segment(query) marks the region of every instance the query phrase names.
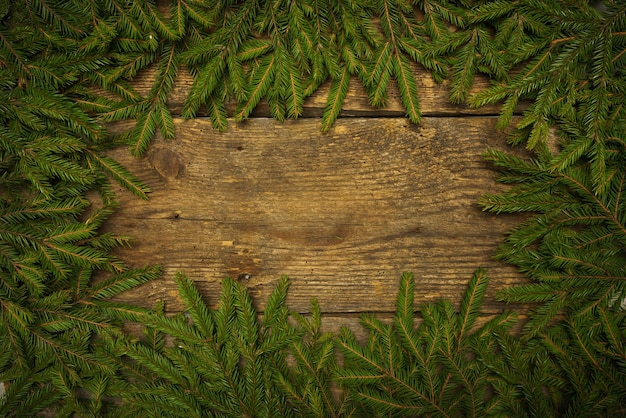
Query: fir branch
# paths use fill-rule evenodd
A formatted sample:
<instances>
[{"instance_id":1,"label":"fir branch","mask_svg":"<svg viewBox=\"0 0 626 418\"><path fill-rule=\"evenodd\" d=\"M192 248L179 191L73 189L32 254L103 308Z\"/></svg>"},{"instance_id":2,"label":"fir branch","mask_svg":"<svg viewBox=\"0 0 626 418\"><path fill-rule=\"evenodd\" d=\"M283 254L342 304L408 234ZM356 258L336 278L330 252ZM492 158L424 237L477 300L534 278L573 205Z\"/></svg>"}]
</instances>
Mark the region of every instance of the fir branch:
<instances>
[{"instance_id":1,"label":"fir branch","mask_svg":"<svg viewBox=\"0 0 626 418\"><path fill-rule=\"evenodd\" d=\"M564 308L576 312L582 312L594 306L607 306L610 292L623 292L624 262L626 255L622 244L625 230L622 218L614 215L620 213L623 202L624 174L613 176L608 187L610 193L598 195L593 191L595 182L591 163L568 166L553 172L554 160L534 165L525 164L506 155L493 153L491 158L507 170L503 180L517 178L522 183L499 195L485 197L481 202L487 210L510 212L540 212L513 230L498 252L499 257L516 265L538 283L501 291L500 297L510 300L548 303L545 307L537 309L530 323L535 331L544 326ZM537 174L529 177L534 170Z\"/></svg>"},{"instance_id":2,"label":"fir branch","mask_svg":"<svg viewBox=\"0 0 626 418\"><path fill-rule=\"evenodd\" d=\"M147 268L128 270L101 281L85 290L87 292L89 292L90 299L97 300L110 299L122 293L137 287L151 280L158 278L160 274L160 269L149 267Z\"/></svg>"},{"instance_id":3,"label":"fir branch","mask_svg":"<svg viewBox=\"0 0 626 418\"><path fill-rule=\"evenodd\" d=\"M126 346L123 351L148 370L147 379L137 383L137 390L120 394L133 406L143 408L173 401L181 410L174 412L164 405L162 410L169 410L171 416L187 416L201 410L211 413L244 414L267 416L275 415L290 416L291 410L281 391L277 391L276 383L286 370L286 362L280 351L292 343L301 333L290 331L285 308L281 304L286 294L287 282L284 278L273 292L263 323L259 323L252 302L245 289L231 280L225 280L219 306L214 312L208 309L190 280L179 274L177 281L192 321L178 320L174 322L165 318L156 317L155 322L162 329L166 322L170 322L176 338L173 347L155 348L143 343ZM183 390L192 395L184 400L176 395ZM175 395L162 396L167 387ZM268 409L268 404L272 404L279 409ZM275 340L269 346L265 341ZM277 308L281 313L272 311Z\"/></svg>"},{"instance_id":4,"label":"fir branch","mask_svg":"<svg viewBox=\"0 0 626 418\"><path fill-rule=\"evenodd\" d=\"M212 98L212 93L219 84L219 80L225 69L225 62L220 56L215 57L205 65L201 73L198 74L195 79L183 108L182 116L186 118L194 117L197 113L201 105Z\"/></svg>"},{"instance_id":5,"label":"fir branch","mask_svg":"<svg viewBox=\"0 0 626 418\"><path fill-rule=\"evenodd\" d=\"M351 76L350 71L347 66L342 71L340 77L332 81L328 95L326 109L322 118L322 132L328 132L339 115L341 110L341 106L348 92Z\"/></svg>"},{"instance_id":6,"label":"fir branch","mask_svg":"<svg viewBox=\"0 0 626 418\"><path fill-rule=\"evenodd\" d=\"M451 313L449 303L423 306L424 321L415 331L413 325L413 296L414 280L412 275L405 274L401 281L394 326L387 326L370 317L364 317L362 323L369 331L368 346L359 346L350 331L344 330L338 343L345 358L345 367L338 372L338 381L343 385L349 386L358 398L376 410L390 413L408 411L424 413L435 413L442 416L482 416L484 412L481 406L485 401L485 379L487 371L471 361L465 353L473 330L467 329L480 308L487 281L482 272L477 272L464 294L461 315ZM490 330L503 329L496 323L490 323Z\"/></svg>"},{"instance_id":7,"label":"fir branch","mask_svg":"<svg viewBox=\"0 0 626 418\"><path fill-rule=\"evenodd\" d=\"M488 283L486 272L482 270L478 270L474 274L468 286L468 288L472 290L465 293L461 302L459 330L458 340L462 341L467 333L471 331L478 316L481 308Z\"/></svg>"},{"instance_id":8,"label":"fir branch","mask_svg":"<svg viewBox=\"0 0 626 418\"><path fill-rule=\"evenodd\" d=\"M100 155L96 150L88 150L87 152L88 160L94 171L98 168L103 170L121 185L132 192L137 196L147 200L149 196L146 194L151 191L148 187L142 184L138 178L129 172L117 162L109 157Z\"/></svg>"},{"instance_id":9,"label":"fir branch","mask_svg":"<svg viewBox=\"0 0 626 418\"><path fill-rule=\"evenodd\" d=\"M588 6L577 5L561 13L555 13L546 5L521 2L521 6L497 17L496 21L523 21L529 31L544 34L544 36L532 38L521 33L519 39L524 39L517 49L523 51L518 59L513 56L515 63L526 62L524 69L506 84L499 84L471 98L470 104L477 106L507 98L498 127L503 128L509 123L515 105L519 99L532 99L532 104L524 112L525 117L516 125L518 129L516 142L526 140L529 150L547 142L549 126L555 123L580 126L581 136L567 144L566 153L559 156L556 165L561 170L583 159L588 159L593 171L594 193L601 194L606 192L614 172L606 163L608 154L605 145L610 137L618 137L607 123L613 115L622 112L622 96L614 94L611 84L623 85L623 75L614 67L614 63L621 55L623 48L614 44L614 33L623 31L625 9L615 6L610 8L601 16ZM505 11L495 6L485 6L477 11L478 20L494 14L487 9ZM503 23L499 30L510 30L509 23ZM547 17L539 18L541 12Z\"/></svg>"}]
</instances>

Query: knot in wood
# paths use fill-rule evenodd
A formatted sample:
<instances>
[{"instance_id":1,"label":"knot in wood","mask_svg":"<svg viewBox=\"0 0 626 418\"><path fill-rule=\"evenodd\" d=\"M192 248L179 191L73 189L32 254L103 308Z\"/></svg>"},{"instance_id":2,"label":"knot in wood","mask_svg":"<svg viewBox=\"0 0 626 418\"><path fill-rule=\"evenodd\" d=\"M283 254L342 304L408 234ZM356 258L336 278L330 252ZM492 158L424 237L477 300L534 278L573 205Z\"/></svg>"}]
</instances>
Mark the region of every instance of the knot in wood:
<instances>
[{"instance_id":1,"label":"knot in wood","mask_svg":"<svg viewBox=\"0 0 626 418\"><path fill-rule=\"evenodd\" d=\"M162 178L169 180L175 179L182 172L182 162L180 156L174 151L168 148L159 148L153 151L149 157L152 166L159 174Z\"/></svg>"}]
</instances>

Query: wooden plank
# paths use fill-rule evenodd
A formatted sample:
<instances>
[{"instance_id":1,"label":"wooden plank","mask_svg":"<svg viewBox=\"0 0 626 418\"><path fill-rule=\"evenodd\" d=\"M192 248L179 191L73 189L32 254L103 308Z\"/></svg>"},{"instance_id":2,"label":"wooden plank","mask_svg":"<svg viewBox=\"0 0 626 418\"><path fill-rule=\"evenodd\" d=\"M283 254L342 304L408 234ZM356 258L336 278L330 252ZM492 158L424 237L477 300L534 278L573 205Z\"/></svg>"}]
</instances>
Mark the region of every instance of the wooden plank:
<instances>
[{"instance_id":1,"label":"wooden plank","mask_svg":"<svg viewBox=\"0 0 626 418\"><path fill-rule=\"evenodd\" d=\"M429 72L416 65L412 65L418 87L418 95L420 106L420 110L424 116L481 115L498 115L500 105L490 105L477 109L471 108L464 104L453 105L448 101L449 93L449 79L440 84L435 82ZM387 107L381 108L372 107L369 103L367 94L357 78L353 77L350 84L350 88L344 101L340 117L401 117L406 114L395 81L391 81L389 86ZM185 68L181 68L176 82L167 102L168 107L173 115L180 115L185 101L193 82L193 77ZM321 117L324 111L330 86L330 82L323 83L315 94L304 101L302 118L315 117ZM142 94L148 95L156 73L152 68L139 74L133 81L133 87ZM471 92L477 92L487 88L490 84L487 77L477 75ZM267 102L261 101L251 117L269 117L270 113ZM236 105L233 101L227 104L228 115L232 116ZM205 112L201 110L197 116L206 116ZM526 105L519 105L521 110Z\"/></svg>"},{"instance_id":2,"label":"wooden plank","mask_svg":"<svg viewBox=\"0 0 626 418\"><path fill-rule=\"evenodd\" d=\"M503 136L495 131L495 118L428 118L418 127L401 118L355 118L339 120L330 133L320 134L319 119L303 119L281 123L270 119L252 119L240 125L232 122L227 133L212 130L208 119L176 120L176 140L155 142L145 158L133 159L124 148L110 154L153 187L147 203L120 190L121 207L105 225L105 229L135 237L133 249L118 254L132 265L162 264L164 277L124 296L125 300L147 305L164 298L170 311L181 309L172 276L178 271L185 271L207 295L217 295L223 276L241 277L261 306L281 274L292 278L288 304L293 310L308 312L310 298L317 297L324 313L393 312L400 275L405 271L413 271L417 278L417 303L445 298L458 300L474 270L481 265L489 269L492 280L486 305L486 313L498 312L504 307L493 299L495 289L525 281L513 268L490 259L505 231L521 219L515 216L496 216L481 212L475 201L484 193L496 190L492 172L481 156L487 147L505 148Z\"/></svg>"}]
</instances>

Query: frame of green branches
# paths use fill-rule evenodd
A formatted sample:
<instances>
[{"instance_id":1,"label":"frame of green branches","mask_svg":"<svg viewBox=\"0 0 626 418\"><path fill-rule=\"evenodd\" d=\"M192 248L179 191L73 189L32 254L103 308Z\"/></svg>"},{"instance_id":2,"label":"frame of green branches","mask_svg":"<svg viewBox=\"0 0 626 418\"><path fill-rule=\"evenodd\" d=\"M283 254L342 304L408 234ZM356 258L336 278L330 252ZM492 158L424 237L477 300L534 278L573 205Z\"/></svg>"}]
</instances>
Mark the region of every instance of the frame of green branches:
<instances>
[{"instance_id":1,"label":"frame of green branches","mask_svg":"<svg viewBox=\"0 0 626 418\"><path fill-rule=\"evenodd\" d=\"M0 349L0 416L160 416L164 417L389 416L623 416L626 412L626 324L623 303L626 293L626 5L620 1L546 0L223 0L166 0L0 0ZM144 199L148 188L105 153L123 144L137 157L145 153L157 131L166 139L174 136L172 116L165 102L181 67L189 69L194 80L181 114L186 118L206 113L216 129L227 129L228 117L244 121L263 98L276 119L299 117L304 99L330 80L328 103L322 119L322 131L332 127L351 83L361 83L373 106L384 106L390 80L395 80L409 121L420 124L420 110L412 64L428 69L436 81L450 80L450 102L474 105L501 104L498 128L510 130L509 143L527 147L533 158L524 159L498 151L485 152L507 190L481 198L482 208L497 213L528 212L528 219L511 231L495 256L518 267L531 283L499 290L499 299L534 304L528 321L521 325L513 312L476 324L489 276L479 269L470 280L458 311L447 301L414 307L415 279L408 273L401 278L396 313L391 323L365 314L366 341L357 341L350 328L336 335L320 332L321 312L313 300L310 317L291 314L285 304L288 280L280 280L260 317L244 287L226 279L217 308L209 309L191 280L181 274L176 278L186 311L167 317L159 305L152 310L115 302L110 298L159 276L158 267L128 268L110 252L129 243L127 238L98 230L116 205L111 179ZM150 66L157 74L147 95L133 90L133 77ZM129 130L112 136L103 124L127 120L136 121ZM477 73L490 77L491 87L472 95L470 89ZM90 211L86 192L98 191L103 208ZM559 151L546 145L549 129L557 130ZM143 337L123 331L128 322L142 325ZM520 100L529 104L512 123ZM235 102L235 114L227 115L226 104Z\"/></svg>"}]
</instances>

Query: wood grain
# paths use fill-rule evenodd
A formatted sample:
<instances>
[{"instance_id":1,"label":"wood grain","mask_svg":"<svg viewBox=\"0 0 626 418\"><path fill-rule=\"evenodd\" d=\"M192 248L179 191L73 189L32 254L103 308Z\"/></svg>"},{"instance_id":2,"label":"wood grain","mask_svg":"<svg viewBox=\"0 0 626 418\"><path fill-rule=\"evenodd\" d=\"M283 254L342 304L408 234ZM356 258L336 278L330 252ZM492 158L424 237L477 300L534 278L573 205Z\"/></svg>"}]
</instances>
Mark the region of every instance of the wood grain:
<instances>
[{"instance_id":1,"label":"wood grain","mask_svg":"<svg viewBox=\"0 0 626 418\"><path fill-rule=\"evenodd\" d=\"M463 104L450 104L449 99L449 79L441 83L436 83L429 72L414 63L412 67L417 83L420 111L425 116L498 115L500 105L490 105L476 109ZM340 117L403 117L406 113L401 101L400 94L394 79L389 84L386 107L376 108L370 105L367 94L358 78L352 77L346 98L343 103ZM185 68L181 68L173 89L168 98L167 106L174 115L180 115L185 101L193 83L193 77ZM320 117L324 112L330 87L330 80L321 85L314 95L304 99L302 118ZM139 93L146 95L150 92L156 73L154 67L142 72L133 80L132 85ZM477 75L471 90L474 93L487 88L490 84L487 77ZM269 108L266 101L262 100L250 117L270 117ZM232 117L236 106L236 102L228 102L227 107L228 114ZM201 110L197 116L206 116L206 112ZM519 106L520 112L526 105L522 104Z\"/></svg>"},{"instance_id":2,"label":"wood grain","mask_svg":"<svg viewBox=\"0 0 626 418\"><path fill-rule=\"evenodd\" d=\"M105 229L135 237L133 248L118 254L132 265L159 264L165 270L162 278L124 296L125 300L148 306L161 299L166 300L168 311L181 309L172 276L178 271L185 271L208 296L218 294L222 277L242 277L261 307L280 275L288 275L292 282L288 302L292 309L307 313L310 299L316 297L325 313L393 312L399 278L403 271L413 271L417 278L418 303L443 298L458 300L474 270L481 265L489 269L492 282L486 307L488 314L504 308L493 300L494 289L523 282L523 278L511 267L490 259L505 231L519 221L518 217L495 216L481 212L476 203L480 195L495 188L492 172L480 155L488 146L503 147L504 140L495 131L495 118L428 118L418 127L401 118L366 118L340 119L329 134L320 134L318 118L283 122L259 118L241 124L231 123L229 130L222 133L212 130L208 119L176 120L176 140L156 142L145 158L134 159L123 148L110 154L153 187L148 202L120 190L121 207L105 225Z\"/></svg>"}]
</instances>

